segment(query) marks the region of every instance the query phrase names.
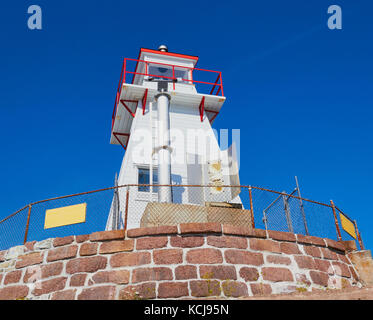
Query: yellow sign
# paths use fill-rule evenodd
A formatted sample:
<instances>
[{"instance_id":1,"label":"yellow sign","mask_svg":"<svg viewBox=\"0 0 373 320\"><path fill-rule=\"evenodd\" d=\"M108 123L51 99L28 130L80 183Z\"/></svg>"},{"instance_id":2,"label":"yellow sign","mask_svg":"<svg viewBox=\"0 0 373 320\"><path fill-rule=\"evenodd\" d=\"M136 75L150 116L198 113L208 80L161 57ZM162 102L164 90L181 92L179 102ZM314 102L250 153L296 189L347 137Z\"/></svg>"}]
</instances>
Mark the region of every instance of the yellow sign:
<instances>
[{"instance_id":1,"label":"yellow sign","mask_svg":"<svg viewBox=\"0 0 373 320\"><path fill-rule=\"evenodd\" d=\"M351 236L355 239L356 239L355 227L354 223L353 223L347 218L342 214L340 212L340 217L343 230L345 231Z\"/></svg>"},{"instance_id":2,"label":"yellow sign","mask_svg":"<svg viewBox=\"0 0 373 320\"><path fill-rule=\"evenodd\" d=\"M86 214L86 203L82 203L75 205L69 206L46 210L45 222L44 229L47 229L62 226L75 224L85 222Z\"/></svg>"}]
</instances>

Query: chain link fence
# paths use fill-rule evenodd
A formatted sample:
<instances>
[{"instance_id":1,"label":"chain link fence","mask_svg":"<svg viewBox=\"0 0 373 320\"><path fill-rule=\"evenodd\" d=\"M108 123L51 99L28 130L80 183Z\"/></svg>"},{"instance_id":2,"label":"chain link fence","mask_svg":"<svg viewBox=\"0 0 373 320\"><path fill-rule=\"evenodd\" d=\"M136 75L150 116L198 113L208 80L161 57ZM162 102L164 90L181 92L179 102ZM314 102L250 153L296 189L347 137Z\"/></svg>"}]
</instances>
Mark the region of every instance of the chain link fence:
<instances>
[{"instance_id":1,"label":"chain link fence","mask_svg":"<svg viewBox=\"0 0 373 320\"><path fill-rule=\"evenodd\" d=\"M332 207L327 204L318 203L294 196L294 192L288 194L284 192L278 192L252 187L253 193L253 209L258 221L261 217L264 221L259 225L269 230L286 231L298 234L309 235L333 239L338 240L338 234L334 219Z\"/></svg>"},{"instance_id":2,"label":"chain link fence","mask_svg":"<svg viewBox=\"0 0 373 320\"><path fill-rule=\"evenodd\" d=\"M25 205L25 207L12 214L5 218L0 221L0 250L7 249L14 246L18 245L23 244L24 240L25 233L25 229L28 215L29 207Z\"/></svg>"},{"instance_id":3,"label":"chain link fence","mask_svg":"<svg viewBox=\"0 0 373 320\"><path fill-rule=\"evenodd\" d=\"M167 225L194 222L216 222L254 228L289 232L339 240L358 240L361 250L363 246L357 224L332 203L326 204L299 197L297 188L289 193L276 191L253 186L225 186L171 185L164 186L143 184L119 186L39 201L28 205L0 221L0 251L30 241L39 241L49 238L86 234L98 231ZM160 193L169 198L170 202L159 202ZM73 211L78 205L83 205L81 212ZM348 221L350 229L346 232L343 227ZM52 218L54 225L49 227L47 220ZM81 215L81 219L77 223L76 218Z\"/></svg>"}]
</instances>

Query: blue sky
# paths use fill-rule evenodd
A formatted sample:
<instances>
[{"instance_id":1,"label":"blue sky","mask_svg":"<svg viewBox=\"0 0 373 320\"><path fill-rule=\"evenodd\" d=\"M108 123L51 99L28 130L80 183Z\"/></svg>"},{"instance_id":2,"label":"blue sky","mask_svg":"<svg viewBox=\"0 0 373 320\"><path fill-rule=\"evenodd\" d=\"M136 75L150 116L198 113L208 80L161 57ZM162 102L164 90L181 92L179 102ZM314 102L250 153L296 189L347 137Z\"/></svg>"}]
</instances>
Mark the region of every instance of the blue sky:
<instances>
[{"instance_id":1,"label":"blue sky","mask_svg":"<svg viewBox=\"0 0 373 320\"><path fill-rule=\"evenodd\" d=\"M112 109L123 57L137 58L140 47L157 49L160 44L167 44L170 51L199 56L198 67L222 71L226 102L214 124L216 128L241 129L241 183L281 190L293 190L294 176L298 176L304 197L325 202L333 201L358 222L366 247L373 247L372 223L373 135L372 129L373 55L371 16L373 12L372 1L318 1L190 1L186 2L132 1L3 1L0 22L0 98L1 122L0 219L28 203L36 200L111 186L123 156L122 147L109 144ZM39 31L27 29L27 7L32 4L40 5L43 11L43 29ZM333 4L341 5L343 12L343 30L327 29L327 7Z\"/></svg>"}]
</instances>

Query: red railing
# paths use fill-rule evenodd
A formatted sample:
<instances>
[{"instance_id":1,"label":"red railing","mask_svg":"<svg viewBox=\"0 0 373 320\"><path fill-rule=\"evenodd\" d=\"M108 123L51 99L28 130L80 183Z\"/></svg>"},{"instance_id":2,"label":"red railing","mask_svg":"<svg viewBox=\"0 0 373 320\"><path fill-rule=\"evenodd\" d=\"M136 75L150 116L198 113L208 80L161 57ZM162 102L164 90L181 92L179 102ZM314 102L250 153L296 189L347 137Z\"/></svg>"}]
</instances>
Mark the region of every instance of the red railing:
<instances>
[{"instance_id":1,"label":"red railing","mask_svg":"<svg viewBox=\"0 0 373 320\"><path fill-rule=\"evenodd\" d=\"M186 70L189 78L181 78L182 81L188 83L195 85L206 85L211 88L205 93L206 89L201 91L197 90L199 93L211 95L224 96L222 77L221 72L212 70L198 68L194 68L183 66L177 65L143 60L128 58L124 58L121 73L117 90L116 95L112 117L112 129L113 127L115 118L118 104L120 100L121 93L124 83L130 83L133 84L136 76L144 76L161 78L171 80L176 80L173 83L173 88L175 91L175 83L178 78L175 71ZM172 70L172 76L168 76L156 74L149 73L149 65L160 65L170 67ZM206 76L208 72L211 76L211 74L217 74L216 80L213 82L208 81L196 80L193 75L194 71L203 72ZM145 72L137 72L138 67L139 63L145 63ZM132 72L128 62L136 62L136 66ZM132 75L132 79L128 82L128 77L126 77L127 74Z\"/></svg>"}]
</instances>

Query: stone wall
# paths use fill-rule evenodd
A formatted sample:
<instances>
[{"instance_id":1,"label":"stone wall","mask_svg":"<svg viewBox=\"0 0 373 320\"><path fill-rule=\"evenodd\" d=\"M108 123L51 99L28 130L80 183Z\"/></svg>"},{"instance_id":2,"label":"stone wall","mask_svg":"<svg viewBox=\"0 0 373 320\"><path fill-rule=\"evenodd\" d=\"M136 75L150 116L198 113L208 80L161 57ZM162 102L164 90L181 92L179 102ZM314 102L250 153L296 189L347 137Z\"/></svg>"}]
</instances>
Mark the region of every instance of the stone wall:
<instances>
[{"instance_id":1,"label":"stone wall","mask_svg":"<svg viewBox=\"0 0 373 320\"><path fill-rule=\"evenodd\" d=\"M168 226L132 229L125 232L121 230L98 232L88 235L71 236L29 243L0 252L0 299L169 299L211 297L228 298L320 290L339 284L344 288L354 286L361 287L356 271L345 252L345 245L332 240L281 232L260 230L215 223L188 223L175 226Z\"/></svg>"}]
</instances>

